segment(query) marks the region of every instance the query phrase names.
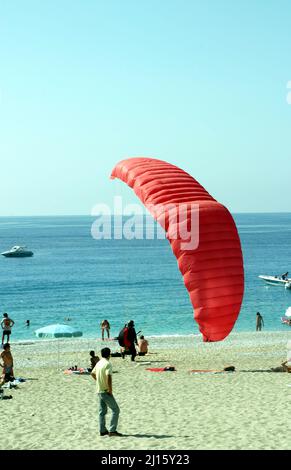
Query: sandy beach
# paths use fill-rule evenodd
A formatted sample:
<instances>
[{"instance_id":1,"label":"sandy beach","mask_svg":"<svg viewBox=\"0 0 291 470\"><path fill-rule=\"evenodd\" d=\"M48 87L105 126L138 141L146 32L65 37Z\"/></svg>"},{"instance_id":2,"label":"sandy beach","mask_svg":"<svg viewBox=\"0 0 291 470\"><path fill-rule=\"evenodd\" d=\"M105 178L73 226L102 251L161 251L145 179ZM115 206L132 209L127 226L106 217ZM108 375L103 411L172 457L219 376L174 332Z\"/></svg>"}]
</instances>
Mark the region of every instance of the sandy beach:
<instances>
[{"instance_id":1,"label":"sandy beach","mask_svg":"<svg viewBox=\"0 0 291 470\"><path fill-rule=\"evenodd\" d=\"M15 366L15 376L26 378L25 382L19 384L17 389L5 390L5 395L12 395L13 399L0 401L2 412L2 424L0 434L0 449L63 449L138 450L253 449L291 449L291 444L287 438L291 408L291 375L286 373L272 373L265 370L279 365L286 356L286 346L291 334L287 332L233 333L224 342L203 344L199 336L163 338L149 338L151 354L137 359L137 363L131 363L130 358L112 358L113 370L113 392L121 410L118 430L123 433L123 437L99 437L98 426L98 404L94 382L89 375L66 375L63 370L73 365L88 367L90 348L99 353L103 343L99 340L84 339L11 343ZM190 369L222 369L228 365L235 365L236 372L210 373L189 373ZM175 366L176 372L157 373L146 370L147 367L162 367L168 365ZM114 351L118 349L117 341L105 342Z\"/></svg>"}]
</instances>

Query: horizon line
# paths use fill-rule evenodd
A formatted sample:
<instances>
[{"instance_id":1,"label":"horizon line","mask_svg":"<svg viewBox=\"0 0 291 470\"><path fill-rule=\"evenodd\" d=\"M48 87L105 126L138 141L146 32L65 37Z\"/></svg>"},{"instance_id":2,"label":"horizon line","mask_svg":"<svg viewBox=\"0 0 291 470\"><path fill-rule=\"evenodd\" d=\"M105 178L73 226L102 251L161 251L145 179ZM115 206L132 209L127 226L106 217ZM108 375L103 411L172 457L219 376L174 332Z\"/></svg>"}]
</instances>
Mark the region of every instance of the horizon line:
<instances>
[{"instance_id":1,"label":"horizon line","mask_svg":"<svg viewBox=\"0 0 291 470\"><path fill-rule=\"evenodd\" d=\"M87 213L89 214L39 214L9 215L1 215L0 213L0 218L13 218L18 217L16 218L27 217L96 217L96 215L94 215ZM245 214L291 214L291 211L237 211L231 212L233 211L229 211L230 213L234 215ZM116 216L125 215L122 213L114 213L110 216L118 215ZM146 215L150 216L150 214L143 214ZM128 214L125 216L129 216Z\"/></svg>"}]
</instances>

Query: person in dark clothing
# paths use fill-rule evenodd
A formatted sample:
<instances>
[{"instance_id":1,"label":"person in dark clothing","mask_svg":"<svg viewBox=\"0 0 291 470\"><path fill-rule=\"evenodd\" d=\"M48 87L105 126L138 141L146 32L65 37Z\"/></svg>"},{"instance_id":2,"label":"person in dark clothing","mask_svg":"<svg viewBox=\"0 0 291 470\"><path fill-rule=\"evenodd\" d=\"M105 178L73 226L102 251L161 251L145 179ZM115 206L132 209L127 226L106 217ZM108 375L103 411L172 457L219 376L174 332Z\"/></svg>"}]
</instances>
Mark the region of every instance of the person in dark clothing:
<instances>
[{"instance_id":1,"label":"person in dark clothing","mask_svg":"<svg viewBox=\"0 0 291 470\"><path fill-rule=\"evenodd\" d=\"M137 354L135 346L135 343L137 346L137 337L136 332L134 326L134 321L130 320L124 330L124 344L125 350L129 351L131 355L131 361L134 361ZM122 355L123 359L126 351L123 351Z\"/></svg>"},{"instance_id":2,"label":"person in dark clothing","mask_svg":"<svg viewBox=\"0 0 291 470\"><path fill-rule=\"evenodd\" d=\"M256 318L256 331L261 331L262 327L263 325L264 327L264 323L262 315L258 312L257 311Z\"/></svg>"},{"instance_id":3,"label":"person in dark clothing","mask_svg":"<svg viewBox=\"0 0 291 470\"><path fill-rule=\"evenodd\" d=\"M95 355L95 351L93 350L91 350L89 354L90 354L90 368L88 369L90 373L92 371L99 360L99 357Z\"/></svg>"}]
</instances>

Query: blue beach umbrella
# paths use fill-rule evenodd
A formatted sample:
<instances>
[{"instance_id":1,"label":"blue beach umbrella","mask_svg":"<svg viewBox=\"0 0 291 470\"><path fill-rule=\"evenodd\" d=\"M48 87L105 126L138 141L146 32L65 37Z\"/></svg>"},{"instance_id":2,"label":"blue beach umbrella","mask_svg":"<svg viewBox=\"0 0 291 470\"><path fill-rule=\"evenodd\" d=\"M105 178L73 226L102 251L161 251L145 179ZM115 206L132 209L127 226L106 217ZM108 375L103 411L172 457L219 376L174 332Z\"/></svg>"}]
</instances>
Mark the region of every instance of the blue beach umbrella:
<instances>
[{"instance_id":1,"label":"blue beach umbrella","mask_svg":"<svg viewBox=\"0 0 291 470\"><path fill-rule=\"evenodd\" d=\"M45 327L40 328L36 330L35 331L36 336L40 338L64 338L79 337L83 335L84 334L80 331L70 326L61 324L52 324L54 325L49 325ZM59 341L57 341L58 347L58 369L59 367L59 358L60 354L59 347Z\"/></svg>"},{"instance_id":2,"label":"blue beach umbrella","mask_svg":"<svg viewBox=\"0 0 291 470\"><path fill-rule=\"evenodd\" d=\"M72 327L67 325L59 324L52 324L54 325L49 325L45 327L40 328L35 331L36 336L42 338L52 338L73 337L77 337L82 336L83 333Z\"/></svg>"}]
</instances>

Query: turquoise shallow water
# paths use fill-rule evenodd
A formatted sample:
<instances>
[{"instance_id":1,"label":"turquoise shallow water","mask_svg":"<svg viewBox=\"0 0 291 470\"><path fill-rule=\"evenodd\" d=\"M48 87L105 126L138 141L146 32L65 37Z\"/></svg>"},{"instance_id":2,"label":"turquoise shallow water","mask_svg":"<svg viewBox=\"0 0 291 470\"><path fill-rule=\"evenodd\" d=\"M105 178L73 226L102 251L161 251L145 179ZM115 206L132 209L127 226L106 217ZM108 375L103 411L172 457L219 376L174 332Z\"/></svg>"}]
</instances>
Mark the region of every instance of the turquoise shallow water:
<instances>
[{"instance_id":1,"label":"turquoise shallow water","mask_svg":"<svg viewBox=\"0 0 291 470\"><path fill-rule=\"evenodd\" d=\"M0 312L7 311L15 321L12 340L28 340L34 338L34 330L45 325L58 322L64 323L65 317L71 319L68 323L81 329L86 337L95 337L100 334L99 325L103 317L110 320L113 336L117 335L123 324L131 318L135 320L137 330L141 330L146 335L168 336L178 334L183 335L198 334L198 328L193 319L192 307L175 259L167 240L93 240L90 229L95 218L84 216L68 217L0 217L0 251L5 250L16 244L23 244L34 251L34 257L21 259L0 258ZM264 316L266 330L285 331L289 328L281 324L280 318L291 304L291 291L278 287L268 287L258 278L258 274L280 274L291 269L291 214L234 214L241 239L244 258L246 283L242 309L234 331L253 331L255 327L255 315L258 310ZM31 327L24 327L27 318L31 323Z\"/></svg>"}]
</instances>

